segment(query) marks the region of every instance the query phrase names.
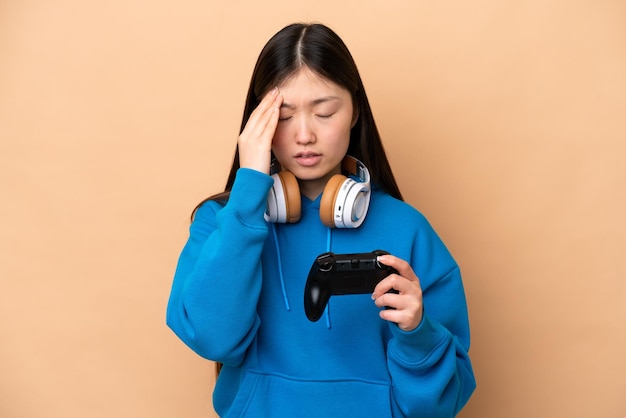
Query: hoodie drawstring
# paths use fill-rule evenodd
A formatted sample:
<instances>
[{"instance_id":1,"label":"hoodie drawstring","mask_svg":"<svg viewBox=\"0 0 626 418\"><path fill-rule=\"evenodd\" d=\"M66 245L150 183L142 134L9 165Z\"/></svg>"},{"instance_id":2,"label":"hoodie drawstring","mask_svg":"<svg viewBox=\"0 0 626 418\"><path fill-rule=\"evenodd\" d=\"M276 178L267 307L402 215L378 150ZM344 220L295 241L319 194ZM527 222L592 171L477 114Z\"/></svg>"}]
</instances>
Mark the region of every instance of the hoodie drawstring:
<instances>
[{"instance_id":1,"label":"hoodie drawstring","mask_svg":"<svg viewBox=\"0 0 626 418\"><path fill-rule=\"evenodd\" d=\"M285 305L287 311L291 311L289 301L286 290L286 287L283 274L281 253L279 248L278 239L276 231L276 227L274 223L271 223L271 229L273 234L278 264L279 277Z\"/></svg>"},{"instance_id":2,"label":"hoodie drawstring","mask_svg":"<svg viewBox=\"0 0 626 418\"><path fill-rule=\"evenodd\" d=\"M328 329L331 329L330 310L330 300L329 300L325 309L325 313L324 313L326 320L326 324ZM332 229L328 227L327 232L327 241L326 252L330 252L331 248L332 240L332 232L331 234Z\"/></svg>"},{"instance_id":3,"label":"hoodie drawstring","mask_svg":"<svg viewBox=\"0 0 626 418\"><path fill-rule=\"evenodd\" d=\"M274 240L275 248L277 256L279 278L284 301L286 310L289 311L291 310L289 301L286 289L286 286L283 273L281 253L276 230L276 226L274 223L270 223L270 228L272 232ZM331 328L330 311L330 300L325 309L324 314L326 321L326 325L329 330ZM327 228L327 234L326 251L329 252L332 247L332 228Z\"/></svg>"}]
</instances>

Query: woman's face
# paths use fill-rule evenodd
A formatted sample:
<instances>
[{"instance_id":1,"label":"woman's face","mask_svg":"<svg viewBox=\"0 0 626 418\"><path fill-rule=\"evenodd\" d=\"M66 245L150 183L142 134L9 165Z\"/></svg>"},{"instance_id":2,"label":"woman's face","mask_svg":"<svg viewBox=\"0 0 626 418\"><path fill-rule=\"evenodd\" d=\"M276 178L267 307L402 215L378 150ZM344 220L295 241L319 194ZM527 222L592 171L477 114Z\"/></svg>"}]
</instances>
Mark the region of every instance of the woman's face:
<instances>
[{"instance_id":1,"label":"woman's face","mask_svg":"<svg viewBox=\"0 0 626 418\"><path fill-rule=\"evenodd\" d=\"M283 168L291 172L298 178L302 194L313 200L322 192L327 181L332 175L341 173L341 162L346 154L350 140L350 131L353 125L354 114L351 96L347 90L331 81L320 77L304 66L299 71L278 86L283 98L278 125L273 140L272 151Z\"/></svg>"}]
</instances>

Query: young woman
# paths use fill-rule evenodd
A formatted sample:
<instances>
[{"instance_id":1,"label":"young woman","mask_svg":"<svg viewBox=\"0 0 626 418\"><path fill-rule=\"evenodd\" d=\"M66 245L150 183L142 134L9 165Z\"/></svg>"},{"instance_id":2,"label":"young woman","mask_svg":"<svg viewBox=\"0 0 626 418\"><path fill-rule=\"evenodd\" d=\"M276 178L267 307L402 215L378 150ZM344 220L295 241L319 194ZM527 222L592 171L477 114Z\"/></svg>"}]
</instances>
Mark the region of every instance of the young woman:
<instances>
[{"instance_id":1,"label":"young woman","mask_svg":"<svg viewBox=\"0 0 626 418\"><path fill-rule=\"evenodd\" d=\"M213 396L214 408L221 417L452 417L464 406L476 386L468 353L470 337L466 303L458 266L426 219L403 200L388 163L356 65L342 40L328 27L318 24L292 24L275 34L262 50L252 76L235 156L224 192L202 201L193 212L189 239L180 256L167 309L167 324L197 354L223 364ZM307 318L304 306L305 284L315 257L328 251L337 254L369 252L387 250L377 261L398 271L381 280L370 294L332 295L319 321Z\"/></svg>"}]
</instances>

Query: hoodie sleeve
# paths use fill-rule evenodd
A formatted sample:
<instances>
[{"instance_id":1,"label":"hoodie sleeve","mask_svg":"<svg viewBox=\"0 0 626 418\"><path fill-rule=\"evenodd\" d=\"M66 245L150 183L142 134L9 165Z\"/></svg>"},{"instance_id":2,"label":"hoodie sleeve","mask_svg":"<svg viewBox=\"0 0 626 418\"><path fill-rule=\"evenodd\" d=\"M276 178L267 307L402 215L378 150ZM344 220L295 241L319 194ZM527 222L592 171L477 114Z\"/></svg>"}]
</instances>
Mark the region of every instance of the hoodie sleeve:
<instances>
[{"instance_id":1,"label":"hoodie sleeve","mask_svg":"<svg viewBox=\"0 0 626 418\"><path fill-rule=\"evenodd\" d=\"M256 310L262 283L261 255L268 230L264 217L267 195L273 181L270 176L250 169L239 169L227 204L223 207L213 200L203 204L197 211L190 228L189 238L180 255L174 278L167 308L167 324L183 342L202 357L235 366L242 362L247 349L254 337L260 322Z\"/></svg>"},{"instance_id":2,"label":"hoodie sleeve","mask_svg":"<svg viewBox=\"0 0 626 418\"><path fill-rule=\"evenodd\" d=\"M424 309L424 315L421 323L415 330L408 332L403 331L395 324L390 324L392 336L388 346L388 366L392 378L394 399L403 416L431 418L455 416L468 401L476 386L474 375L468 353L470 342L469 325L466 301L459 268L446 248L429 224L425 221L424 227L419 230L412 265L422 285Z\"/></svg>"}]
</instances>

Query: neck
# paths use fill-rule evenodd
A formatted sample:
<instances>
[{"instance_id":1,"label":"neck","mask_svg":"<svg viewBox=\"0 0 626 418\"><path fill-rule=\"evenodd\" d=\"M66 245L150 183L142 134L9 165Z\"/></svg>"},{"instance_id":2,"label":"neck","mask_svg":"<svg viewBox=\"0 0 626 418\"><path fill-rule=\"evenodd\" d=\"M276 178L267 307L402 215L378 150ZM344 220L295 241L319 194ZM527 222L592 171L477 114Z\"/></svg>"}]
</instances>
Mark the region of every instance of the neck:
<instances>
[{"instance_id":1,"label":"neck","mask_svg":"<svg viewBox=\"0 0 626 418\"><path fill-rule=\"evenodd\" d=\"M313 181L303 181L299 181L300 191L301 194L310 200L313 201L323 192L324 188L325 182Z\"/></svg>"}]
</instances>

